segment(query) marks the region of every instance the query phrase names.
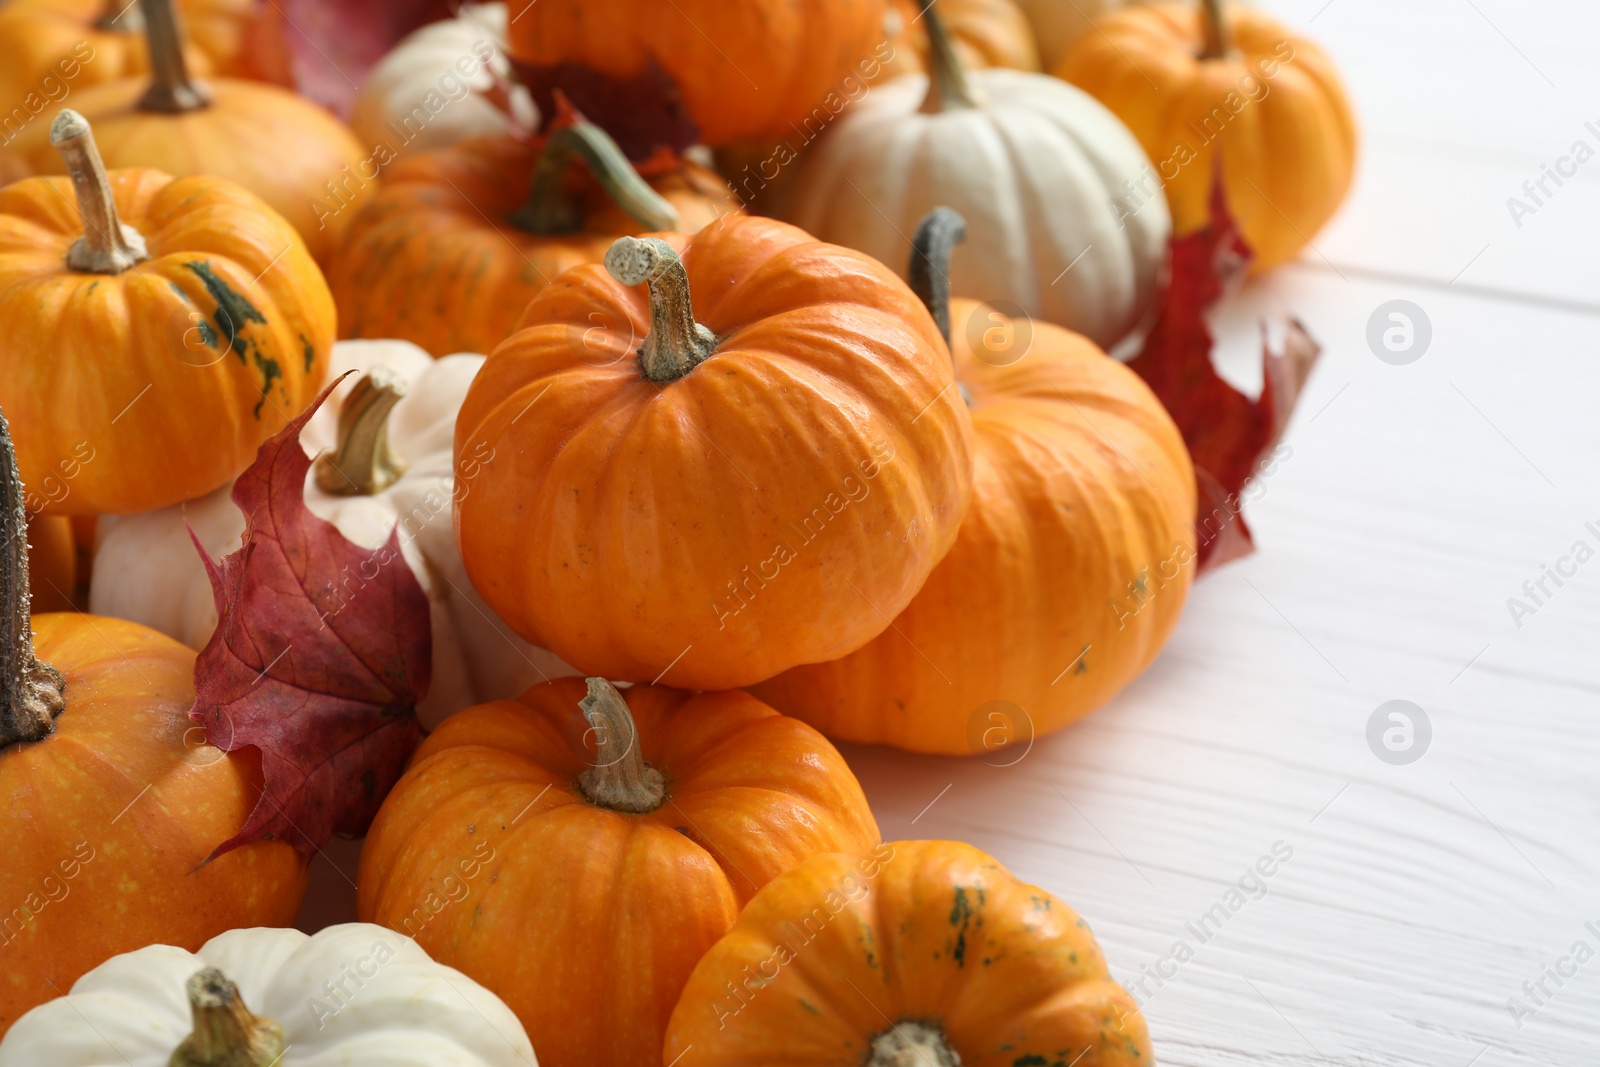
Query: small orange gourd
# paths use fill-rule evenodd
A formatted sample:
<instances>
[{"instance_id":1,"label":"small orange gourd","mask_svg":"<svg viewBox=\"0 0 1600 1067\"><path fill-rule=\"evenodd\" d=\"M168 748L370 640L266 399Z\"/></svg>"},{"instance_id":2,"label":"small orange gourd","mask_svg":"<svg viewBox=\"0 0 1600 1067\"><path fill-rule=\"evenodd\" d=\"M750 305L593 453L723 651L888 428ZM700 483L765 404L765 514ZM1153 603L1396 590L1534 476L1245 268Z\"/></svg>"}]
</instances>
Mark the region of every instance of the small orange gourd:
<instances>
[{"instance_id":1,"label":"small orange gourd","mask_svg":"<svg viewBox=\"0 0 1600 1067\"><path fill-rule=\"evenodd\" d=\"M341 337L407 340L439 357L461 351L488 352L512 333L529 301L567 267L598 261L616 236L664 229L693 233L720 215L740 210L725 184L712 172L687 162L643 181L603 130L580 120L533 145L508 135L483 136L399 160L386 170L379 193L355 215L329 265L329 280L339 312Z\"/></svg>"},{"instance_id":2,"label":"small orange gourd","mask_svg":"<svg viewBox=\"0 0 1600 1067\"><path fill-rule=\"evenodd\" d=\"M600 264L571 269L534 298L517 332L490 355L461 408L456 431L458 533L464 563L475 586L509 626L587 673L712 690L747 685L799 664L836 658L871 640L905 605L952 542L971 487L970 429L936 328L914 293L879 262L773 220L730 214L693 236L620 238Z\"/></svg>"},{"instance_id":3,"label":"small orange gourd","mask_svg":"<svg viewBox=\"0 0 1600 1067\"><path fill-rule=\"evenodd\" d=\"M1062 56L1053 72L1098 98L1130 127L1150 158L1154 170L1143 196L1164 187L1177 234L1193 231L1209 221L1212 183L1219 173L1230 210L1255 254L1251 269L1261 271L1291 259L1309 244L1343 201L1351 185L1357 154L1357 128L1345 88L1330 57L1314 42L1252 7L1223 5L1222 0L1185 1L1129 5L1102 15Z\"/></svg>"},{"instance_id":4,"label":"small orange gourd","mask_svg":"<svg viewBox=\"0 0 1600 1067\"><path fill-rule=\"evenodd\" d=\"M1153 1063L1148 1031L1135 999L1109 975L1105 959L1085 921L1052 894L1019 881L990 856L962 842L896 840L867 853L818 855L776 879L751 900L730 932L696 965L672 1016L660 1062L712 1067L1146 1067Z\"/></svg>"},{"instance_id":5,"label":"small orange gourd","mask_svg":"<svg viewBox=\"0 0 1600 1067\"><path fill-rule=\"evenodd\" d=\"M303 409L322 382L333 341L333 304L321 275L297 234L261 201L232 182L208 177L174 178L151 169L106 172L84 117L68 109L53 124L54 144L72 178L28 178L0 191L0 320L7 323L8 346L0 365L0 400L11 420L31 509L47 514L130 513L201 496L239 474L263 442Z\"/></svg>"},{"instance_id":6,"label":"small orange gourd","mask_svg":"<svg viewBox=\"0 0 1600 1067\"><path fill-rule=\"evenodd\" d=\"M835 737L945 755L980 754L992 762L1019 759L1033 740L1087 714L1117 693L1156 656L1179 617L1195 569L1193 469L1183 439L1158 399L1134 373L1079 334L1039 321L1015 320L977 301L948 298L948 257L965 226L959 215L941 207L918 227L911 264L912 285L927 296L935 318L949 329L956 376L972 413L975 445L973 498L954 545L894 624L863 648L841 659L796 668L752 688L762 699Z\"/></svg>"},{"instance_id":7,"label":"small orange gourd","mask_svg":"<svg viewBox=\"0 0 1600 1067\"><path fill-rule=\"evenodd\" d=\"M377 168L370 148L363 148L345 125L328 112L285 88L236 78L194 79L181 46L182 32L174 0L141 0L152 70L151 77L125 77L85 89L71 96L73 107L93 122L104 158L110 167L151 167L179 177L205 175L230 179L255 194L291 223L320 263L357 206L374 192ZM17 139L16 147L39 173L63 173L63 166L48 143L44 123L34 123Z\"/></svg>"},{"instance_id":8,"label":"small orange gourd","mask_svg":"<svg viewBox=\"0 0 1600 1067\"><path fill-rule=\"evenodd\" d=\"M378 814L365 841L358 880L360 916L414 937L433 959L463 971L502 998L523 1021L543 1067L628 1067L657 1062L665 1025L691 968L732 924L741 905L770 880L815 853L869 849L880 840L876 824L843 757L813 730L738 692L695 694L643 684L620 693L601 678L567 678L536 686L519 698L472 707L449 718L425 740Z\"/></svg>"}]
</instances>

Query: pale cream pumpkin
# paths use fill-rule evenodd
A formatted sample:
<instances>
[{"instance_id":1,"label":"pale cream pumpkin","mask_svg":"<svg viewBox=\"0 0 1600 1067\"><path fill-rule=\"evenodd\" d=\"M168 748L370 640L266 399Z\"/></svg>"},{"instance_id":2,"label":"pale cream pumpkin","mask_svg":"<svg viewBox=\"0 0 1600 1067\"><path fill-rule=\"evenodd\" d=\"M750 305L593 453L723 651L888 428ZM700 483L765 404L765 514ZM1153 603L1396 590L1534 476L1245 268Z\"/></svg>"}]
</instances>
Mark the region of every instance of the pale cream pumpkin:
<instances>
[{"instance_id":1,"label":"pale cream pumpkin","mask_svg":"<svg viewBox=\"0 0 1600 1067\"><path fill-rule=\"evenodd\" d=\"M955 290L1013 316L1023 314L1068 327L1109 348L1137 326L1152 306L1171 224L1162 190L1141 146L1114 115L1090 96L1048 76L996 68L967 73L956 59L934 6L923 15L930 38L931 76L909 75L877 87L841 115L830 135L806 152L781 207L784 217L821 239L859 249L903 272L910 252L909 236L934 206L951 206L971 223L973 237L955 256L950 280Z\"/></svg>"},{"instance_id":2,"label":"pale cream pumpkin","mask_svg":"<svg viewBox=\"0 0 1600 1067\"><path fill-rule=\"evenodd\" d=\"M343 438L350 454L347 474L332 473L328 459L319 459L306 479L306 504L354 543L376 548L399 523L404 556L429 597L433 631L433 676L429 693L418 711L425 726L432 727L445 716L472 703L515 696L538 681L577 673L555 656L518 638L481 600L463 570L452 529L453 494L471 492L470 481L458 483L451 466L455 414L484 356L463 353L435 360L407 341L343 341L334 346L333 375L354 370L305 427L301 442L312 454L334 454ZM135 515L101 518L89 610L139 622L199 650L218 623L210 584L188 532L190 528L213 559L238 548L246 520L231 500L231 484L197 500ZM359 386L368 391L373 378L390 380L389 389L363 395L371 404L366 443L359 428L341 435L340 416ZM382 454L373 464L371 418L386 424L387 448L404 466L390 481ZM365 482L358 493L351 482Z\"/></svg>"},{"instance_id":3,"label":"pale cream pumpkin","mask_svg":"<svg viewBox=\"0 0 1600 1067\"><path fill-rule=\"evenodd\" d=\"M507 14L505 3L464 4L457 17L425 25L403 39L369 72L353 103L348 123L364 147L387 145L399 152L445 147L470 137L509 133L534 128L538 113L526 88L509 81L513 76L505 45ZM492 101L489 94L503 92L504 109Z\"/></svg>"},{"instance_id":4,"label":"pale cream pumpkin","mask_svg":"<svg viewBox=\"0 0 1600 1067\"><path fill-rule=\"evenodd\" d=\"M517 1018L497 997L465 974L430 959L414 940L373 924L350 923L326 928L312 936L289 928L230 929L193 952L159 943L114 957L77 979L68 994L31 1009L0 1040L0 1067L339 1067L356 1063L401 1067L537 1067L533 1047Z\"/></svg>"}]
</instances>

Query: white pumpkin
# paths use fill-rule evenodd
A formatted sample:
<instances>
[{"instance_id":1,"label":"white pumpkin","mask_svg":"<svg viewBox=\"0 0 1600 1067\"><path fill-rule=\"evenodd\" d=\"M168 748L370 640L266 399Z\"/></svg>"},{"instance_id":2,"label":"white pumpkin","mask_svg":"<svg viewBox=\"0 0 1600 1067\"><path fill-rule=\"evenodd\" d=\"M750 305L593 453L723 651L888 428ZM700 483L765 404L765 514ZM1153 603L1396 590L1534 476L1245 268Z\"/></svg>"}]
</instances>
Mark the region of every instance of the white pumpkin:
<instances>
[{"instance_id":1,"label":"white pumpkin","mask_svg":"<svg viewBox=\"0 0 1600 1067\"><path fill-rule=\"evenodd\" d=\"M826 136L804 154L782 208L783 217L825 241L851 246L905 274L911 236L922 217L937 206L949 206L968 219L970 239L955 252L950 279L953 290L1011 315L1026 314L1069 327L1108 349L1138 325L1154 300L1172 224L1159 180L1137 140L1113 114L1089 95L1050 76L1003 69L963 72L951 52L934 8L927 15L932 75L906 75L874 89L842 114Z\"/></svg>"},{"instance_id":2,"label":"white pumpkin","mask_svg":"<svg viewBox=\"0 0 1600 1067\"><path fill-rule=\"evenodd\" d=\"M511 68L506 49L507 15L505 3L464 4L457 17L425 25L399 41L369 73L356 96L348 122L360 141L367 148L386 145L395 152L446 147L466 138L534 128L538 115L526 87L510 82ZM509 115L483 95L498 84L508 91Z\"/></svg>"},{"instance_id":3,"label":"white pumpkin","mask_svg":"<svg viewBox=\"0 0 1600 1067\"><path fill-rule=\"evenodd\" d=\"M326 928L314 935L278 928L234 929L215 937L194 953L169 945L153 945L114 957L79 978L68 994L30 1009L0 1040L0 1067L160 1067L227 1063L232 1067L335 1067L536 1067L536 1057L522 1025L500 999L460 971L432 961L413 940L381 926L353 923ZM238 1050L237 1058L225 1059L215 1053ZM188 1041L184 1059L173 1056Z\"/></svg>"},{"instance_id":4,"label":"white pumpkin","mask_svg":"<svg viewBox=\"0 0 1600 1067\"><path fill-rule=\"evenodd\" d=\"M312 512L333 523L347 539L368 549L381 545L399 523L403 554L429 599L433 636L432 683L418 713L430 730L446 716L471 704L513 696L542 680L577 673L553 654L522 641L492 613L468 580L454 539L452 507L455 483L452 457L455 415L484 357L467 353L435 359L409 341L338 341L331 360L333 376L353 370L303 429L302 443L313 456L335 450L340 442L340 412L366 374L394 375L406 390L386 413L387 446L405 466L394 482L369 494L344 495L327 491L319 481L320 460L306 476L305 499ZM231 499L231 484L196 500L136 515L100 518L88 610L141 623L200 650L218 623L209 580L188 533L189 527L213 559L239 548L246 521Z\"/></svg>"}]
</instances>

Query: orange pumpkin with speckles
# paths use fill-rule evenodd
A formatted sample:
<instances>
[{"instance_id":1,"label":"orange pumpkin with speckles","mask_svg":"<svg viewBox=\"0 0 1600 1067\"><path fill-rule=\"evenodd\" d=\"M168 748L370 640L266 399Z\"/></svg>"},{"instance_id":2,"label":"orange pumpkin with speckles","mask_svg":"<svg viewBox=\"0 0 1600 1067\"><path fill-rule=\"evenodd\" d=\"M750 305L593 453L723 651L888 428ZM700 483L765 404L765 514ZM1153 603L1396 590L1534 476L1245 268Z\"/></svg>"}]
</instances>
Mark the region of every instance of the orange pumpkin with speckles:
<instances>
[{"instance_id":1,"label":"orange pumpkin with speckles","mask_svg":"<svg viewBox=\"0 0 1600 1067\"><path fill-rule=\"evenodd\" d=\"M1106 961L1086 923L1059 899L1014 877L992 857L962 842L899 840L867 853L818 855L772 881L748 903L734 927L696 966L671 1018L661 1062L707 1067L1089 1067L1151 1067L1153 1054L1145 1023L1135 999L1109 976Z\"/></svg>"}]
</instances>

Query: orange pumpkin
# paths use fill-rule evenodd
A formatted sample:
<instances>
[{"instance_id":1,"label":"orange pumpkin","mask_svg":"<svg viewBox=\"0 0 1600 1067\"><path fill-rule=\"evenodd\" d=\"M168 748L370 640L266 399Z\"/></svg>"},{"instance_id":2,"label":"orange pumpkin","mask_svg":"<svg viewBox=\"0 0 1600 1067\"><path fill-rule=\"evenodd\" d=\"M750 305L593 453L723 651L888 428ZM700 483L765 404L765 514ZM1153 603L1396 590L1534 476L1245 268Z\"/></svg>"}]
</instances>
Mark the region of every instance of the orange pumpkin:
<instances>
[{"instance_id":1,"label":"orange pumpkin","mask_svg":"<svg viewBox=\"0 0 1600 1067\"><path fill-rule=\"evenodd\" d=\"M753 688L762 699L835 737L948 755L976 753L1007 763L1037 736L1061 728L1109 700L1156 656L1179 617L1194 570L1195 476L1181 435L1156 397L1135 374L1082 336L1043 322L1012 319L970 299L947 304L948 251L965 226L957 214L939 208L918 229L912 263L913 284L927 294L936 320L949 321L956 377L970 406L975 438L974 493L954 546L893 625L860 650L835 661L799 667Z\"/></svg>"},{"instance_id":2,"label":"orange pumpkin","mask_svg":"<svg viewBox=\"0 0 1600 1067\"><path fill-rule=\"evenodd\" d=\"M93 123L104 159L110 167L152 167L180 177L202 174L230 179L261 198L295 227L318 262L324 259L355 208L373 193L377 165L344 124L321 108L281 87L237 79L192 80L181 49L174 0L143 0L154 72L151 78L123 78L83 90L72 97L73 106ZM16 148L39 173L64 173L63 165L50 146L44 124L33 124L16 140Z\"/></svg>"},{"instance_id":3,"label":"orange pumpkin","mask_svg":"<svg viewBox=\"0 0 1600 1067\"><path fill-rule=\"evenodd\" d=\"M1036 72L1041 69L1039 52L1031 25L1015 0L940 0L939 7L943 22L963 70L999 67ZM924 4L914 0L891 0L890 20L892 56L883 64L878 79L927 71L930 44L923 17Z\"/></svg>"},{"instance_id":4,"label":"orange pumpkin","mask_svg":"<svg viewBox=\"0 0 1600 1067\"><path fill-rule=\"evenodd\" d=\"M535 686L518 699L472 707L449 718L425 740L378 814L365 841L358 880L358 915L413 936L435 960L459 969L500 996L523 1021L543 1067L629 1067L658 1061L666 1021L695 962L732 924L741 905L774 877L815 853L871 848L879 839L876 824L842 756L814 731L741 693L693 694L655 686L633 686L624 697L600 678L567 678Z\"/></svg>"},{"instance_id":5,"label":"orange pumpkin","mask_svg":"<svg viewBox=\"0 0 1600 1067\"><path fill-rule=\"evenodd\" d=\"M77 586L77 551L71 519L65 516L51 516L31 514L26 522L31 570L32 609L40 613L74 611L73 597Z\"/></svg>"},{"instance_id":6,"label":"orange pumpkin","mask_svg":"<svg viewBox=\"0 0 1600 1067\"><path fill-rule=\"evenodd\" d=\"M487 352L509 336L530 300L567 267L599 260L615 236L659 229L698 230L713 219L739 209L724 183L712 171L687 163L658 175L647 185L598 126L579 121L533 146L507 135L473 138L454 146L406 158L385 171L380 192L353 219L329 265L329 279L339 312L341 337L407 339L438 357L463 351ZM585 159L586 169L571 167L575 155Z\"/></svg>"},{"instance_id":7,"label":"orange pumpkin","mask_svg":"<svg viewBox=\"0 0 1600 1067\"><path fill-rule=\"evenodd\" d=\"M311 401L325 373L334 333L333 303L320 274L294 230L253 195L230 182L212 178L173 178L153 170L104 171L83 117L65 110L53 126L72 179L32 177L0 190L0 315L10 340L0 367L0 403L11 416L31 510L49 514L129 513L203 495L239 474L259 446Z\"/></svg>"},{"instance_id":8,"label":"orange pumpkin","mask_svg":"<svg viewBox=\"0 0 1600 1067\"><path fill-rule=\"evenodd\" d=\"M1134 998L1111 978L1103 955L1086 923L1055 896L1018 880L994 859L968 844L946 841L897 841L861 855L818 855L774 880L749 903L732 929L697 965L672 1016L660 1062L709 1067L1030 1067L1148 1067L1153 1062L1147 1028Z\"/></svg>"},{"instance_id":9,"label":"orange pumpkin","mask_svg":"<svg viewBox=\"0 0 1600 1067\"><path fill-rule=\"evenodd\" d=\"M713 690L750 684L795 665L843 656L871 639L904 607L954 539L971 487L970 427L936 329L913 292L879 262L772 220L734 215L717 220L695 237L619 238L601 265L575 267L546 288L527 309L521 329L490 355L461 408L456 428L458 540L472 582L512 628L585 672Z\"/></svg>"},{"instance_id":10,"label":"orange pumpkin","mask_svg":"<svg viewBox=\"0 0 1600 1067\"><path fill-rule=\"evenodd\" d=\"M1345 89L1331 60L1320 47L1265 14L1247 7L1231 7L1224 17L1221 0L1205 0L1199 5L1186 1L1122 7L1103 16L1064 55L1053 72L1097 97L1129 126L1155 165L1150 187L1164 185L1176 232L1191 232L1207 223L1213 177L1220 170L1229 208L1256 255L1251 269L1264 270L1297 256L1335 212L1351 186L1357 151L1357 129Z\"/></svg>"},{"instance_id":11,"label":"orange pumpkin","mask_svg":"<svg viewBox=\"0 0 1600 1067\"><path fill-rule=\"evenodd\" d=\"M148 73L150 66L141 12L134 0L9 0L0 7L0 98L10 110L0 117L6 138L14 137L32 120L43 115L46 126L53 116L55 103L97 84ZM184 53L197 76L235 73L254 0L178 0L189 27Z\"/></svg>"},{"instance_id":12,"label":"orange pumpkin","mask_svg":"<svg viewBox=\"0 0 1600 1067\"><path fill-rule=\"evenodd\" d=\"M190 723L195 653L158 633L120 620L73 614L45 614L30 619L27 540L23 526L24 495L5 422L0 417L0 587L6 591L0 628L0 785L0 903L0 1036L27 1009L63 993L79 976L112 955L156 942L194 949L226 928L292 923L305 888L307 866L288 843L251 844L205 864L211 849L234 834L254 807L262 785L259 767L249 754L230 755L205 744L204 731Z\"/></svg>"},{"instance_id":13,"label":"orange pumpkin","mask_svg":"<svg viewBox=\"0 0 1600 1067\"><path fill-rule=\"evenodd\" d=\"M526 64L549 68L557 87L583 86L594 73L621 81L649 75L654 66L672 83L706 144L720 145L743 138L789 135L791 123L801 123L831 94L838 94L847 78L857 77L883 35L886 0L698 0L679 0L665 4L649 0L620 0L599 5L592 0L541 0L522 9L509 23L510 51Z\"/></svg>"}]
</instances>

